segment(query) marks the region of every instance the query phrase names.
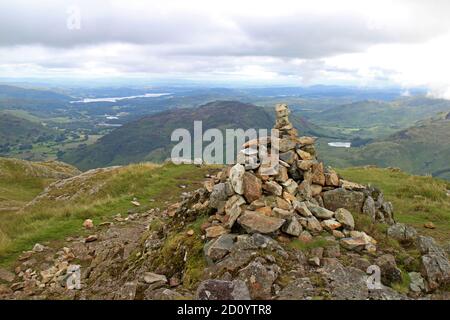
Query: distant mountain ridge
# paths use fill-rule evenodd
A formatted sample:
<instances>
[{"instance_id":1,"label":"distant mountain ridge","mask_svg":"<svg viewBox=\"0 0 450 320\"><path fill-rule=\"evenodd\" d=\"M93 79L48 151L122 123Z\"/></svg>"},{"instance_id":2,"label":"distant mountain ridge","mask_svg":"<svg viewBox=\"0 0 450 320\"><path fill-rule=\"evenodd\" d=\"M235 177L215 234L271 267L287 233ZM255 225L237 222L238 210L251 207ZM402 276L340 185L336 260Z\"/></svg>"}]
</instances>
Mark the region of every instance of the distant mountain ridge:
<instances>
[{"instance_id":1,"label":"distant mountain ridge","mask_svg":"<svg viewBox=\"0 0 450 320\"><path fill-rule=\"evenodd\" d=\"M81 169L87 169L111 165L125 164L143 161L162 161L170 156L170 151L174 143L170 142L171 133L178 128L188 129L192 134L194 121L203 121L203 131L214 127L223 130L230 128L236 129L240 128L246 130L250 128L259 129L263 128L268 129L272 128L274 121L273 109L268 110L254 105L237 101L214 101L196 108L175 109L144 117L136 121L128 123L103 137L96 144L70 151L63 155L62 160L75 165ZM313 135L321 135L326 134L324 130L311 124L303 119L293 117L292 122L303 133Z\"/></svg>"},{"instance_id":2,"label":"distant mountain ridge","mask_svg":"<svg viewBox=\"0 0 450 320\"><path fill-rule=\"evenodd\" d=\"M372 164L381 167L398 167L406 171L417 174L430 174L436 177L444 178L450 180L450 120L447 114L447 117L418 121L415 125L403 130L401 130L385 138L377 140L360 148L353 148L346 150L339 150L335 148L330 152L322 152L326 161L333 166L342 167L364 165L368 165Z\"/></svg>"}]
</instances>

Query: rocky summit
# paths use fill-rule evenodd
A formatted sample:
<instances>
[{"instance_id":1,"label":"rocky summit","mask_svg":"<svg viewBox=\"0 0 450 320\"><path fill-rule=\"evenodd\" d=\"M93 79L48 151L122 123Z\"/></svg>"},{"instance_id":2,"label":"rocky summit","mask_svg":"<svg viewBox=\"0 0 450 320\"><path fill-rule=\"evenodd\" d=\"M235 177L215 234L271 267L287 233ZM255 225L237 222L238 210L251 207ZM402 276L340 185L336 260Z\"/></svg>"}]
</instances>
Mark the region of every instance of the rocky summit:
<instances>
[{"instance_id":1,"label":"rocky summit","mask_svg":"<svg viewBox=\"0 0 450 320\"><path fill-rule=\"evenodd\" d=\"M164 209L132 214L125 218L118 216L111 222L97 226L87 219L82 226L90 232L89 236L68 239L64 247L57 249L45 246L23 253L13 273L0 269L0 296L4 298L85 299L224 299L228 300L269 299L448 299L448 286L450 282L450 266L447 254L433 238L421 235L412 227L396 222L392 203L386 201L381 190L346 180L320 161L314 145L315 137L300 136L289 120L289 107L283 103L275 107L277 137L263 137L245 142L238 154L237 163L208 175L203 187L191 192L183 192L181 201Z\"/></svg>"}]
</instances>

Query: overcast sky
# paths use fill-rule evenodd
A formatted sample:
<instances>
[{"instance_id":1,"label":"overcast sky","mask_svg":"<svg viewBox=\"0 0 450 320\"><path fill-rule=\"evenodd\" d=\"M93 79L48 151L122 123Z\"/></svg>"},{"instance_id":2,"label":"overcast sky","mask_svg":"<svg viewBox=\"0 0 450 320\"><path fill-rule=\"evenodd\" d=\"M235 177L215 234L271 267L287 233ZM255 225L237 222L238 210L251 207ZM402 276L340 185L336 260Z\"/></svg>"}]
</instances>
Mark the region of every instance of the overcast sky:
<instances>
[{"instance_id":1,"label":"overcast sky","mask_svg":"<svg viewBox=\"0 0 450 320\"><path fill-rule=\"evenodd\" d=\"M0 77L148 77L197 80L302 85L325 84L384 85L399 85L407 89L414 86L427 86L434 95L450 98L450 0L349 1L343 0L288 1L216 0L203 1L189 0L173 1L53 0L1 0L0 5Z\"/></svg>"}]
</instances>

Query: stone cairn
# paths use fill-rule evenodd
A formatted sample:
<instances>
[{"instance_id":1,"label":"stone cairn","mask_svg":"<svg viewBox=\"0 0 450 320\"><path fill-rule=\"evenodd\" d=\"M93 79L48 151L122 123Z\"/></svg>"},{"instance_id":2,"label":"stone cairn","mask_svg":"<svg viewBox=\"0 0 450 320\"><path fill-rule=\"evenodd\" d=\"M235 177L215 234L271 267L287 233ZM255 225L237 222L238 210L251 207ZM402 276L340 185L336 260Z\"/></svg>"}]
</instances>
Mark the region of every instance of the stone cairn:
<instances>
[{"instance_id":1,"label":"stone cairn","mask_svg":"<svg viewBox=\"0 0 450 320\"><path fill-rule=\"evenodd\" d=\"M237 164L227 167L205 183L205 188L208 192L202 205L210 210L210 220L204 229L206 238L213 240L225 234L256 233L273 236L298 237L300 241L310 242L315 236L328 231L343 247L350 250L376 252L376 241L364 232L354 230L355 226L353 214L366 214L374 220L394 224L391 202L384 201L382 193L377 189L346 181L330 168L325 168L322 162L318 161L314 144L316 138L304 136L299 137L297 131L289 120L289 110L286 104L278 104L275 109L276 113L276 122L275 127L279 132L276 144L279 151L279 161L263 161L259 152L264 148L265 154L269 159L272 155L267 150L276 142L267 137L252 140L245 143L237 158ZM217 255L216 259L223 258Z\"/></svg>"}]
</instances>

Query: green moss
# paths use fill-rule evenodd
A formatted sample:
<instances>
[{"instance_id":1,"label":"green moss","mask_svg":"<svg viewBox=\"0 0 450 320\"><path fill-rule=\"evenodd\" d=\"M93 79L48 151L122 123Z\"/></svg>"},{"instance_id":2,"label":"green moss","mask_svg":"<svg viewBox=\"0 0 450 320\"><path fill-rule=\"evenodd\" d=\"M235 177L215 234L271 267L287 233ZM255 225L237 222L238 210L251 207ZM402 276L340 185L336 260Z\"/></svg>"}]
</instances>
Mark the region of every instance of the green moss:
<instances>
[{"instance_id":1,"label":"green moss","mask_svg":"<svg viewBox=\"0 0 450 320\"><path fill-rule=\"evenodd\" d=\"M182 282L184 287L188 289L194 288L201 279L204 270L207 266L203 253L204 244L200 236L200 226L207 220L207 216L199 216L194 222L177 232L175 231L167 235L166 239L161 249L154 254L154 260L152 264L152 268L164 268L168 276L176 274L183 274ZM194 230L194 235L190 236L186 232L191 229Z\"/></svg>"}]
</instances>

